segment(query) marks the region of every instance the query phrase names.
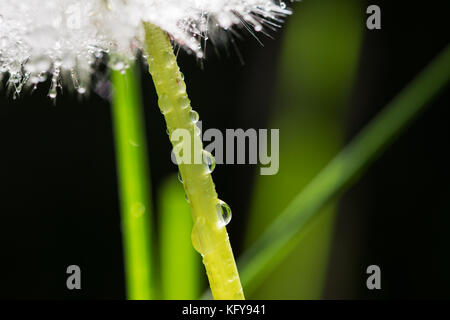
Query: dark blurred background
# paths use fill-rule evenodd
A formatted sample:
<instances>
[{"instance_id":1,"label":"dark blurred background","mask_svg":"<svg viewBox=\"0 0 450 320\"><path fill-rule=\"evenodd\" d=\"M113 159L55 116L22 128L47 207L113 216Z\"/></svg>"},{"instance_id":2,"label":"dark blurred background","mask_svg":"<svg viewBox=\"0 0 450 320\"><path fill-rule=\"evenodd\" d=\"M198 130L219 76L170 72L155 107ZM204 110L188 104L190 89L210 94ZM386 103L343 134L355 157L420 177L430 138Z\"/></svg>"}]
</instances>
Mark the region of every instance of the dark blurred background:
<instances>
[{"instance_id":1,"label":"dark blurred background","mask_svg":"<svg viewBox=\"0 0 450 320\"><path fill-rule=\"evenodd\" d=\"M245 41L236 40L244 65L232 45L210 50L203 64L184 53L180 53L179 60L194 108L199 112L204 128L280 128L280 173L273 177L261 177L255 165L218 165L214 173L217 192L233 208L233 219L228 228L235 255L239 255L275 216L332 157L347 142L449 43L448 22L450 4L447 0L415 3L408 1L305 0L294 4L294 15L288 18L285 28L273 34L274 40L260 35L264 48L248 34ZM94 93L82 98L64 91L55 104L46 96L50 83L44 83L33 94L22 94L18 100L0 93L0 227L0 298L76 298L125 299L125 292L113 136L109 102ZM450 259L448 254L450 247L450 177L448 145L449 93L446 89L339 200L329 206L297 247L251 298L283 299L318 298L448 298ZM158 186L177 168L170 161L170 147L150 76L141 64L142 83L154 200L158 195ZM82 272L82 290L69 291L66 287L66 267L72 264L80 265ZM372 264L380 265L382 272L382 290L369 291L366 287L366 267ZM372 31L365 29L368 4L378 4L382 11L382 29ZM268 197L273 199L269 205L261 200Z\"/></svg>"}]
</instances>

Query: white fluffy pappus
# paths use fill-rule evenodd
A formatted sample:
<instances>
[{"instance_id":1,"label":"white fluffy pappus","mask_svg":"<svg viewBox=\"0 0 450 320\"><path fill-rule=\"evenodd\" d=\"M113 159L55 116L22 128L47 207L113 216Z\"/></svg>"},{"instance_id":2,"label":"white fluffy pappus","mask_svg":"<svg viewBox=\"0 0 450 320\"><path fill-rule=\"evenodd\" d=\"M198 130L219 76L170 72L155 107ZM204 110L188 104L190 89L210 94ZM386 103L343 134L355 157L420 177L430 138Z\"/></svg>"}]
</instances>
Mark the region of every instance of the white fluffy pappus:
<instances>
[{"instance_id":1,"label":"white fluffy pappus","mask_svg":"<svg viewBox=\"0 0 450 320\"><path fill-rule=\"evenodd\" d=\"M111 68L123 70L135 56L138 49L142 49L143 35L142 21L151 22L166 31L176 43L199 57L203 57L201 43L221 31L240 26L252 32L264 31L264 26L272 27L280 24L282 18L290 13L284 2L277 0L22 0L0 0L0 81L3 74L9 73L8 85L15 95L20 93L23 87L29 85L35 86L39 83L47 80L48 74L52 77L49 96L54 99L63 79L70 79L74 88L80 93L84 93L89 85L95 63L105 55L109 53L109 63Z\"/></svg>"}]
</instances>

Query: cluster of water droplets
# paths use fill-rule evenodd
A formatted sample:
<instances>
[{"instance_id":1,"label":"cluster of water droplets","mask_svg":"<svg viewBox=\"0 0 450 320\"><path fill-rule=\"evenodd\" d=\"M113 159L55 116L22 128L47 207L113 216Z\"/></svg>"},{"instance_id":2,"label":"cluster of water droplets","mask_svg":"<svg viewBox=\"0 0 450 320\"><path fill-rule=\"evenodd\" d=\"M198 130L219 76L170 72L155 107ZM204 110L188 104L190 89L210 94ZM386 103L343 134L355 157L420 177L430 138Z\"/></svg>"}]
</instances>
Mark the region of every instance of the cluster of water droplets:
<instances>
[{"instance_id":1,"label":"cluster of water droplets","mask_svg":"<svg viewBox=\"0 0 450 320\"><path fill-rule=\"evenodd\" d=\"M159 26L171 34L176 41L187 49L193 51L199 58L203 57L202 47L202 43L210 38L216 38L218 33L223 30L228 30L235 26L240 26L253 33L263 31L264 27L275 28L281 25L282 18L291 13L284 2L280 0L185 0L181 1L177 0L136 0L132 2L140 2L140 6L144 16L143 20L151 22Z\"/></svg>"},{"instance_id":2,"label":"cluster of water droplets","mask_svg":"<svg viewBox=\"0 0 450 320\"><path fill-rule=\"evenodd\" d=\"M261 31L264 25L271 28L280 23L282 17L290 13L285 4L276 0L84 0L55 0L51 1L33 0L22 1L12 0L0 0L0 78L7 74L7 86L16 95L20 93L24 87L36 87L37 84L50 80L50 97L54 98L64 82L81 94L85 93L89 86L98 61L109 53L109 66L114 69L124 71L142 46L144 35L142 21L151 22L169 33L176 42L199 57L203 57L202 42L214 36L221 30L227 30L234 26L239 25L250 31Z\"/></svg>"},{"instance_id":3,"label":"cluster of water droplets","mask_svg":"<svg viewBox=\"0 0 450 320\"><path fill-rule=\"evenodd\" d=\"M116 33L117 27L113 28L112 24L115 13L107 9L105 1L69 0L56 0L52 1L30 0L24 1L0 0L0 73L7 76L7 89L16 97L24 88L29 87L35 88L41 82L50 81L49 97L55 98L64 81L67 86L75 90L80 94L84 94L89 88L92 76L98 62L106 54L113 51L121 57L121 61L134 58L136 50L130 47L136 34L137 23L133 29L124 27L124 31Z\"/></svg>"}]
</instances>

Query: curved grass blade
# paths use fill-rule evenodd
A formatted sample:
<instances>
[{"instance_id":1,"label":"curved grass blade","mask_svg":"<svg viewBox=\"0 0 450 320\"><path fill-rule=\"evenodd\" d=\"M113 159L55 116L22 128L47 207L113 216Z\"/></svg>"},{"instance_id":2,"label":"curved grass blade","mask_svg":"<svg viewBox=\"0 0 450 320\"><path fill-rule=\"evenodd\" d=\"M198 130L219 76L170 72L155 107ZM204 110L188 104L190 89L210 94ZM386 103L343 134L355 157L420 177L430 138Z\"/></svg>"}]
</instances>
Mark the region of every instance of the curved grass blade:
<instances>
[{"instance_id":1,"label":"curved grass blade","mask_svg":"<svg viewBox=\"0 0 450 320\"><path fill-rule=\"evenodd\" d=\"M276 106L271 117L269 128L279 128L282 138L279 142L279 157L282 161L282 169L272 176L256 175L245 236L245 248L249 247L277 217L274 213L280 213L290 202L323 168L341 149L345 144L345 126L343 121L335 121L348 113L348 103L357 71L364 29L361 21L364 17L363 3L358 0L337 1L333 0L320 1L306 1L299 4L285 26L284 37L277 74L277 84L273 102ZM248 299L321 299L325 282L337 207L334 200L324 210L305 234L301 243L294 248L290 252L278 266L276 272L272 272L253 294L248 295ZM295 279L285 274L296 274Z\"/></svg>"}]
</instances>

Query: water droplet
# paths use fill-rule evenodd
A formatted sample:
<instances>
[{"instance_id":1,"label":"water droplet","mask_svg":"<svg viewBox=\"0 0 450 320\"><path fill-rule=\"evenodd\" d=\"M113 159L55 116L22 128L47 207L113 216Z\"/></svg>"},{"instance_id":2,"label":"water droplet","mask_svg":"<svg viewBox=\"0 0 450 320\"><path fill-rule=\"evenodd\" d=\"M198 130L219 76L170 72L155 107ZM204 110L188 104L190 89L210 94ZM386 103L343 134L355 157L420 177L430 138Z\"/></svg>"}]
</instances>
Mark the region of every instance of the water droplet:
<instances>
[{"instance_id":1,"label":"water droplet","mask_svg":"<svg viewBox=\"0 0 450 320\"><path fill-rule=\"evenodd\" d=\"M188 108L190 105L190 101L186 94L182 94L180 98L178 99L178 103L181 108L184 109Z\"/></svg>"},{"instance_id":2,"label":"water droplet","mask_svg":"<svg viewBox=\"0 0 450 320\"><path fill-rule=\"evenodd\" d=\"M131 208L131 214L135 217L139 217L143 215L146 209L144 205L140 202L137 202L133 204Z\"/></svg>"},{"instance_id":3,"label":"water droplet","mask_svg":"<svg viewBox=\"0 0 450 320\"><path fill-rule=\"evenodd\" d=\"M39 79L39 77L38 76L34 76L34 75L30 77L30 82L35 85L40 82Z\"/></svg>"},{"instance_id":4,"label":"water droplet","mask_svg":"<svg viewBox=\"0 0 450 320\"><path fill-rule=\"evenodd\" d=\"M182 81L183 79L183 82L185 78L183 73L181 72L180 71L180 77Z\"/></svg>"},{"instance_id":5,"label":"water droplet","mask_svg":"<svg viewBox=\"0 0 450 320\"><path fill-rule=\"evenodd\" d=\"M199 115L196 111L192 110L190 112L190 118L192 122L197 123L199 120Z\"/></svg>"},{"instance_id":6,"label":"water droplet","mask_svg":"<svg viewBox=\"0 0 450 320\"><path fill-rule=\"evenodd\" d=\"M129 143L134 147L139 147L140 146L137 142L132 139L129 139Z\"/></svg>"},{"instance_id":7,"label":"water droplet","mask_svg":"<svg viewBox=\"0 0 450 320\"><path fill-rule=\"evenodd\" d=\"M173 66L175 64L174 55L173 51L165 51L164 54L163 58L165 63L166 63L166 67L169 68Z\"/></svg>"},{"instance_id":8,"label":"water droplet","mask_svg":"<svg viewBox=\"0 0 450 320\"><path fill-rule=\"evenodd\" d=\"M215 160L214 156L209 152L205 150L203 150L203 158L202 156L203 163L207 171L207 173L211 173L214 171L216 163Z\"/></svg>"},{"instance_id":9,"label":"water droplet","mask_svg":"<svg viewBox=\"0 0 450 320\"><path fill-rule=\"evenodd\" d=\"M180 171L178 171L178 175L177 176L179 181L183 184L183 181Z\"/></svg>"},{"instance_id":10,"label":"water droplet","mask_svg":"<svg viewBox=\"0 0 450 320\"><path fill-rule=\"evenodd\" d=\"M31 73L36 73L47 72L51 66L51 60L48 58L44 56L38 56L29 61L25 66L25 70Z\"/></svg>"},{"instance_id":11,"label":"water droplet","mask_svg":"<svg viewBox=\"0 0 450 320\"><path fill-rule=\"evenodd\" d=\"M54 86L50 88L48 96L53 100L56 98L57 94L56 86Z\"/></svg>"},{"instance_id":12,"label":"water droplet","mask_svg":"<svg viewBox=\"0 0 450 320\"><path fill-rule=\"evenodd\" d=\"M158 102L160 109L163 114L166 114L170 109L170 100L168 95L166 94L162 94L159 98Z\"/></svg>"},{"instance_id":13,"label":"water droplet","mask_svg":"<svg viewBox=\"0 0 450 320\"><path fill-rule=\"evenodd\" d=\"M203 251L205 251L204 247L202 243L200 235L201 233L201 229L204 228L205 224L205 218L203 217L198 217L195 222L191 233L191 238L192 244L195 250L201 254L207 254Z\"/></svg>"},{"instance_id":14,"label":"water droplet","mask_svg":"<svg viewBox=\"0 0 450 320\"><path fill-rule=\"evenodd\" d=\"M58 83L59 79L60 69L56 68L53 73L51 81L51 84L48 96L53 100L56 101L57 91Z\"/></svg>"},{"instance_id":15,"label":"water droplet","mask_svg":"<svg viewBox=\"0 0 450 320\"><path fill-rule=\"evenodd\" d=\"M222 200L218 200L216 207L219 219L219 225L220 227L228 225L231 220L232 216L231 208L223 201Z\"/></svg>"},{"instance_id":16,"label":"water droplet","mask_svg":"<svg viewBox=\"0 0 450 320\"><path fill-rule=\"evenodd\" d=\"M112 69L116 70L117 71L123 71L125 69L125 65L122 61L118 60L116 61L112 64Z\"/></svg>"},{"instance_id":17,"label":"water droplet","mask_svg":"<svg viewBox=\"0 0 450 320\"><path fill-rule=\"evenodd\" d=\"M45 82L47 79L47 74L45 73L41 73L39 76L39 82Z\"/></svg>"}]
</instances>

